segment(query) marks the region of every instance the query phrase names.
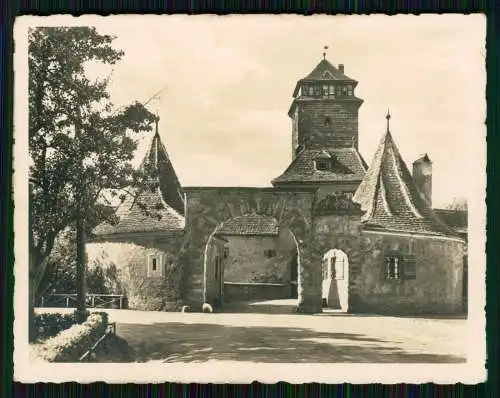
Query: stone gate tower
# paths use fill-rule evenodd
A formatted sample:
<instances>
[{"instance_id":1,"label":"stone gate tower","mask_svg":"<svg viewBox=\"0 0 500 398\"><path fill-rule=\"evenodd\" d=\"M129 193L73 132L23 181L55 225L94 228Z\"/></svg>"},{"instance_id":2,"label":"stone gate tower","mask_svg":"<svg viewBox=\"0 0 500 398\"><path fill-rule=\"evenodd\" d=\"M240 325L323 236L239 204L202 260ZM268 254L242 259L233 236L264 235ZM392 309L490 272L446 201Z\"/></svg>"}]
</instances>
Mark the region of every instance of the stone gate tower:
<instances>
[{"instance_id":1,"label":"stone gate tower","mask_svg":"<svg viewBox=\"0 0 500 398\"><path fill-rule=\"evenodd\" d=\"M318 188L318 200L322 199L329 194L338 193L347 200L352 196L364 177L367 166L358 151L358 112L363 100L356 96L357 81L345 75L344 65L340 64L337 68L327 60L324 52L324 57L308 75L297 82L288 114L292 120L292 161L286 170L271 182L276 186L300 187L311 186Z\"/></svg>"},{"instance_id":2,"label":"stone gate tower","mask_svg":"<svg viewBox=\"0 0 500 398\"><path fill-rule=\"evenodd\" d=\"M297 152L304 146L308 148L346 148L353 147L358 149L358 111L363 101L354 94L358 82L344 74L344 65L340 64L335 68L325 57L308 76L298 81L293 94L293 101L288 113L292 120L292 156L295 157Z\"/></svg>"}]
</instances>

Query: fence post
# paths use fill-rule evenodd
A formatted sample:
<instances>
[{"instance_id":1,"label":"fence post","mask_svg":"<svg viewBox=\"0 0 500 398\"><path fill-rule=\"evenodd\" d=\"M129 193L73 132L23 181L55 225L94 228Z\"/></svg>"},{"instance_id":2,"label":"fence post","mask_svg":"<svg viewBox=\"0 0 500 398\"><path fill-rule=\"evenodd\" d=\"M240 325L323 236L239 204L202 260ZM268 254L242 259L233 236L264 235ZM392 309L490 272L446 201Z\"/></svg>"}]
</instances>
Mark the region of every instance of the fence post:
<instances>
[{"instance_id":1,"label":"fence post","mask_svg":"<svg viewBox=\"0 0 500 398\"><path fill-rule=\"evenodd\" d=\"M95 305L95 296L92 296L91 299L91 307L94 307Z\"/></svg>"},{"instance_id":2,"label":"fence post","mask_svg":"<svg viewBox=\"0 0 500 398\"><path fill-rule=\"evenodd\" d=\"M66 307L69 307L69 297L66 297Z\"/></svg>"},{"instance_id":3,"label":"fence post","mask_svg":"<svg viewBox=\"0 0 500 398\"><path fill-rule=\"evenodd\" d=\"M41 307L44 307L44 296L41 296Z\"/></svg>"},{"instance_id":4,"label":"fence post","mask_svg":"<svg viewBox=\"0 0 500 398\"><path fill-rule=\"evenodd\" d=\"M122 309L123 303L123 296L120 296L119 301L119 308Z\"/></svg>"}]
</instances>

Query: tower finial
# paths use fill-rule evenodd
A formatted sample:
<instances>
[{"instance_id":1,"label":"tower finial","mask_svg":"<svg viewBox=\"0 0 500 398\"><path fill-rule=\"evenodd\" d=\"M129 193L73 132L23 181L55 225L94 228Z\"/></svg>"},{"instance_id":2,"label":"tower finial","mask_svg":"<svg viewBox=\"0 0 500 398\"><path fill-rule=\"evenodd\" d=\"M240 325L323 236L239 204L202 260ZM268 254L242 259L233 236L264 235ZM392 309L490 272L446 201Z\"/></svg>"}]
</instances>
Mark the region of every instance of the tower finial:
<instances>
[{"instance_id":1,"label":"tower finial","mask_svg":"<svg viewBox=\"0 0 500 398\"><path fill-rule=\"evenodd\" d=\"M328 46L324 45L326 46L324 46L323 59L326 59L326 54L327 56L326 50L328 50Z\"/></svg>"},{"instance_id":2,"label":"tower finial","mask_svg":"<svg viewBox=\"0 0 500 398\"><path fill-rule=\"evenodd\" d=\"M387 132L390 132L390 119L391 117L389 109L388 110L386 115L387 125Z\"/></svg>"}]
</instances>

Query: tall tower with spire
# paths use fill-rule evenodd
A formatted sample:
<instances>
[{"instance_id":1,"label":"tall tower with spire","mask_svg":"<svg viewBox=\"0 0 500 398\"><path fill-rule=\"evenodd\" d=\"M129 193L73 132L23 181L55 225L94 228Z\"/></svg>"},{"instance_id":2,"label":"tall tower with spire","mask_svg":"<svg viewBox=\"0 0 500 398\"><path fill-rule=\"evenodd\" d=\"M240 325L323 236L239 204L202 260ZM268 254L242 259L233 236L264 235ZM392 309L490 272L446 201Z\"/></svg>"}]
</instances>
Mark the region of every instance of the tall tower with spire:
<instances>
[{"instance_id":1,"label":"tall tower with spire","mask_svg":"<svg viewBox=\"0 0 500 398\"><path fill-rule=\"evenodd\" d=\"M276 186L323 186L325 191L337 190L353 193L363 178L367 166L358 151L358 110L364 101L356 96L357 82L345 74L344 65L340 63L337 68L328 61L325 47L323 57L316 67L305 77L297 82L293 95L293 100L288 114L292 121L292 162L283 173L271 182Z\"/></svg>"},{"instance_id":2,"label":"tall tower with spire","mask_svg":"<svg viewBox=\"0 0 500 398\"><path fill-rule=\"evenodd\" d=\"M338 148L353 147L358 149L358 110L364 101L356 96L356 87L359 83L345 74L344 65L340 64L336 67L327 60L326 47L321 60L311 73L297 82L293 95L293 101L289 110L288 114L292 120L292 156L295 157L297 152L303 147L318 148Z\"/></svg>"}]
</instances>

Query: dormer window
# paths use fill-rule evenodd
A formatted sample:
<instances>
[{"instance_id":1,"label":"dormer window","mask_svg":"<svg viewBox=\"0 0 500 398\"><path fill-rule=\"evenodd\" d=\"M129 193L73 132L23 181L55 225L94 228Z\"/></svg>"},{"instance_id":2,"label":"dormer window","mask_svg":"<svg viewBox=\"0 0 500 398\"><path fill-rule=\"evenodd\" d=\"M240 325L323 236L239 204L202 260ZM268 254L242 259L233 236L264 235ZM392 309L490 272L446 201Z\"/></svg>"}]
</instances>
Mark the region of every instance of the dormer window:
<instances>
[{"instance_id":1,"label":"dormer window","mask_svg":"<svg viewBox=\"0 0 500 398\"><path fill-rule=\"evenodd\" d=\"M325 171L329 169L330 165L330 163L328 159L319 159L315 161L316 169L316 170L321 171Z\"/></svg>"},{"instance_id":2,"label":"dormer window","mask_svg":"<svg viewBox=\"0 0 500 398\"><path fill-rule=\"evenodd\" d=\"M347 85L347 94L348 96L352 96L353 94L353 89L352 85Z\"/></svg>"},{"instance_id":3,"label":"dormer window","mask_svg":"<svg viewBox=\"0 0 500 398\"><path fill-rule=\"evenodd\" d=\"M323 78L328 79L332 78L333 77L331 73L329 71L325 71L323 74Z\"/></svg>"}]
</instances>

